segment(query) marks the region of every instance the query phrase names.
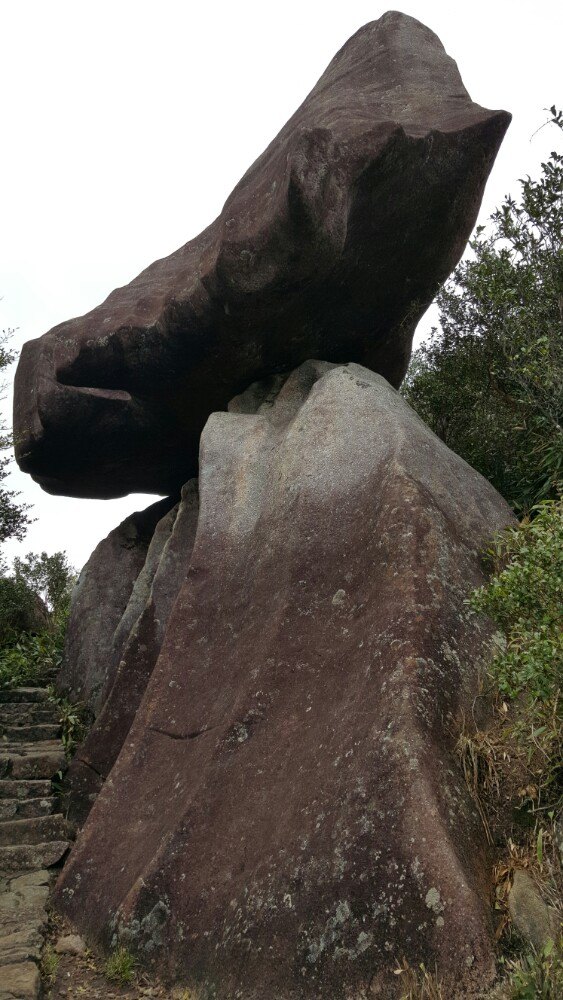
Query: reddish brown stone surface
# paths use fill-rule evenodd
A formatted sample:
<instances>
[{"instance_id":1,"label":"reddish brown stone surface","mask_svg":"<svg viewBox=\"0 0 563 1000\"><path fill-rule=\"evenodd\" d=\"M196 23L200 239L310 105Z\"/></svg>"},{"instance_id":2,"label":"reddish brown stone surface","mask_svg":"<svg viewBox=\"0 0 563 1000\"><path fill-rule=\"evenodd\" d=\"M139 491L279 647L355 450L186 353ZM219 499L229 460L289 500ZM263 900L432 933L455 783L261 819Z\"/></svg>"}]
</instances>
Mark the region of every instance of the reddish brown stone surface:
<instances>
[{"instance_id":1,"label":"reddish brown stone surface","mask_svg":"<svg viewBox=\"0 0 563 1000\"><path fill-rule=\"evenodd\" d=\"M461 255L476 218L485 182L510 118L504 111L488 111L472 102L451 59L434 33L414 19L393 11L360 29L338 52L309 96L234 189L220 215L203 233L170 256L156 262L87 315L64 323L24 347L16 379L15 434L18 464L51 493L108 498L132 492L172 493L197 472L199 437L207 417L255 379L291 369L309 357L366 364L397 386L406 372L415 325Z\"/></svg>"},{"instance_id":2,"label":"reddish brown stone surface","mask_svg":"<svg viewBox=\"0 0 563 1000\"><path fill-rule=\"evenodd\" d=\"M492 977L491 871L482 829L459 770L454 749L463 714L470 712L480 667L491 655L488 623L469 615L464 598L483 579L479 554L493 532L512 520L508 508L491 486L440 442L381 377L355 365L337 367L310 361L284 381L276 378L234 400L230 413L213 413L202 436L199 521L187 576L168 621L164 644L131 730L63 871L54 900L87 937L110 944L118 938L161 974L218 1000L336 1000L397 996L396 963L403 958L438 968L448 997L469 996Z\"/></svg>"}]
</instances>

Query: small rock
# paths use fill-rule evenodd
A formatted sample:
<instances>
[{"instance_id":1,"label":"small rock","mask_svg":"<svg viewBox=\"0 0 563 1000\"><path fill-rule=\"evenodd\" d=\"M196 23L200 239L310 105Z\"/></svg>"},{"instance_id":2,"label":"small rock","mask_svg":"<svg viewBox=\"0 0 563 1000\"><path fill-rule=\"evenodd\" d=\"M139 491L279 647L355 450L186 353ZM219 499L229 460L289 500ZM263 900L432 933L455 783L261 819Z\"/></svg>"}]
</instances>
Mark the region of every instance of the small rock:
<instances>
[{"instance_id":1,"label":"small rock","mask_svg":"<svg viewBox=\"0 0 563 1000\"><path fill-rule=\"evenodd\" d=\"M508 897L508 906L512 921L519 933L539 951L543 949L550 939L555 939L557 935L557 923L555 911L544 902L533 879L525 870L517 869L514 873L513 884Z\"/></svg>"},{"instance_id":2,"label":"small rock","mask_svg":"<svg viewBox=\"0 0 563 1000\"><path fill-rule=\"evenodd\" d=\"M54 947L56 953L61 954L76 955L76 956L85 954L86 950L86 945L81 936L74 934L61 936L57 941Z\"/></svg>"}]
</instances>

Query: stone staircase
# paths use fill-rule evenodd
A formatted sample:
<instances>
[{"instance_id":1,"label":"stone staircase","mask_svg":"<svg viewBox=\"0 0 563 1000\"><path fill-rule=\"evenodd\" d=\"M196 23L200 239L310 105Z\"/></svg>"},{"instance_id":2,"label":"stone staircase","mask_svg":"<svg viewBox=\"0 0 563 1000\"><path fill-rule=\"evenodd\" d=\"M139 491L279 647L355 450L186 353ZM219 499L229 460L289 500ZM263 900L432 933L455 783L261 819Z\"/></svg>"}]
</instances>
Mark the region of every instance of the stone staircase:
<instances>
[{"instance_id":1,"label":"stone staircase","mask_svg":"<svg viewBox=\"0 0 563 1000\"><path fill-rule=\"evenodd\" d=\"M55 813L56 800L51 781L66 765L56 706L49 702L47 688L21 688L13 690L0 690L0 1000L37 1000L41 987L39 965L47 916L46 905L51 879L49 868L61 860L68 849L71 835L70 825L62 815Z\"/></svg>"}]
</instances>

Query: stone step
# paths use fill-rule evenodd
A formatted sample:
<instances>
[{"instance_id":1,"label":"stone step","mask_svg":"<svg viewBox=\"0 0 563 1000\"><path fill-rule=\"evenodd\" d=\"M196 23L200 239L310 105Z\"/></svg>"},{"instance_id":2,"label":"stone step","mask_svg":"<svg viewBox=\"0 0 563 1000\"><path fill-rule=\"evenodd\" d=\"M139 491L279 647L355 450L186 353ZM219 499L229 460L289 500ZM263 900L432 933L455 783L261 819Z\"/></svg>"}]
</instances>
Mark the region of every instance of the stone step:
<instances>
[{"instance_id":1,"label":"stone step","mask_svg":"<svg viewBox=\"0 0 563 1000\"><path fill-rule=\"evenodd\" d=\"M63 856L70 846L69 841L52 841L47 843L25 844L14 846L0 846L0 873L28 872L43 868L47 868L57 863Z\"/></svg>"},{"instance_id":2,"label":"stone step","mask_svg":"<svg viewBox=\"0 0 563 1000\"><path fill-rule=\"evenodd\" d=\"M57 723L59 719L59 711L58 706L50 702L18 702L14 703L6 703L0 704L0 726L5 725L27 724L40 722Z\"/></svg>"},{"instance_id":3,"label":"stone step","mask_svg":"<svg viewBox=\"0 0 563 1000\"><path fill-rule=\"evenodd\" d=\"M41 986L39 969L36 963L31 961L20 963L15 963L5 966L1 970L0 1000L36 1000L40 995Z\"/></svg>"},{"instance_id":4,"label":"stone step","mask_svg":"<svg viewBox=\"0 0 563 1000\"><path fill-rule=\"evenodd\" d=\"M5 689L0 687L0 703L45 702L49 700L49 691L47 688L31 687L20 687L22 688Z\"/></svg>"},{"instance_id":5,"label":"stone step","mask_svg":"<svg viewBox=\"0 0 563 1000\"><path fill-rule=\"evenodd\" d=\"M9 743L29 742L28 743L56 740L61 735L61 727L59 723L46 723L42 722L25 725L18 725L2 726L0 723L0 734L1 738Z\"/></svg>"},{"instance_id":6,"label":"stone step","mask_svg":"<svg viewBox=\"0 0 563 1000\"><path fill-rule=\"evenodd\" d=\"M69 840L72 828L68 822L62 814L43 816L10 820L0 823L0 846L17 846L44 843L51 841Z\"/></svg>"},{"instance_id":7,"label":"stone step","mask_svg":"<svg viewBox=\"0 0 563 1000\"><path fill-rule=\"evenodd\" d=\"M48 741L40 743L0 746L0 778L27 779L39 779L52 778L60 771L65 769L66 759L60 741Z\"/></svg>"},{"instance_id":8,"label":"stone step","mask_svg":"<svg viewBox=\"0 0 563 1000\"><path fill-rule=\"evenodd\" d=\"M17 962L32 961L40 962L43 936L33 921L31 924L25 924L19 929L5 934L0 926L0 983L2 980L2 966Z\"/></svg>"},{"instance_id":9,"label":"stone step","mask_svg":"<svg viewBox=\"0 0 563 1000\"><path fill-rule=\"evenodd\" d=\"M6 798L0 799L0 822L11 819L29 818L49 815L53 812L55 800L53 794L47 797L26 799L14 798Z\"/></svg>"},{"instance_id":10,"label":"stone step","mask_svg":"<svg viewBox=\"0 0 563 1000\"><path fill-rule=\"evenodd\" d=\"M0 780L0 801L7 798L10 799L14 798L21 799L47 798L52 795L52 786L50 780L18 780L9 779L5 780Z\"/></svg>"}]
</instances>

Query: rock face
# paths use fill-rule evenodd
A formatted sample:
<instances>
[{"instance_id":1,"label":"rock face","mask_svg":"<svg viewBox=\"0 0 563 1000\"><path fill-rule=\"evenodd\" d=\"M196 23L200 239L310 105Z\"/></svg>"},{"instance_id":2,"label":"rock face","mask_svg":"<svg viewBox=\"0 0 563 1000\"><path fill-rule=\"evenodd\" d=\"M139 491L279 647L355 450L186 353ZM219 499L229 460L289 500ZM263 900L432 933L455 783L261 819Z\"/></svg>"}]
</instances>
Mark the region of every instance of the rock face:
<instances>
[{"instance_id":1,"label":"rock face","mask_svg":"<svg viewBox=\"0 0 563 1000\"><path fill-rule=\"evenodd\" d=\"M463 604L469 590L483 581L479 551L512 516L492 487L436 438L382 377L358 366L308 362L287 377L276 376L238 396L227 413L213 413L201 437L198 531L187 530L182 547L190 564L169 617L161 650L126 739L57 885L55 901L87 938L123 942L167 978L217 999L339 1000L397 995L396 961L437 965L448 997L469 996L494 975L489 862L483 831L456 762L455 735L476 694L479 667L490 657L490 630Z\"/></svg>"},{"instance_id":2,"label":"rock face","mask_svg":"<svg viewBox=\"0 0 563 1000\"><path fill-rule=\"evenodd\" d=\"M24 347L16 379L15 430L18 463L51 493L107 498L135 491L173 493L196 472L199 437L208 416L255 379L293 368L309 357L366 364L398 387L407 367L414 327L461 254L477 215L484 185L510 117L504 112L490 112L470 101L455 64L434 34L413 18L392 11L359 30L337 54L309 96L232 192L219 217L202 234L165 259L156 262L86 316L66 322Z\"/></svg>"},{"instance_id":3,"label":"rock face","mask_svg":"<svg viewBox=\"0 0 563 1000\"><path fill-rule=\"evenodd\" d=\"M84 821L98 792L116 760L133 721L159 654L169 616L188 569L198 520L198 501L197 480L192 480L184 487L180 504L171 509L157 525L148 552L146 562L133 588L130 600L113 637L113 649L119 652L119 665L100 712L87 738L73 759L67 775L71 819L80 823Z\"/></svg>"},{"instance_id":4,"label":"rock face","mask_svg":"<svg viewBox=\"0 0 563 1000\"><path fill-rule=\"evenodd\" d=\"M142 586L143 577L148 570L138 579L147 561L147 553L157 525L175 502L167 498L126 519L98 545L81 573L73 594L63 666L58 679L58 687L75 701L84 703L97 715L113 683L123 645L130 629L120 627L122 616L132 624L139 613L130 612L128 605Z\"/></svg>"}]
</instances>

